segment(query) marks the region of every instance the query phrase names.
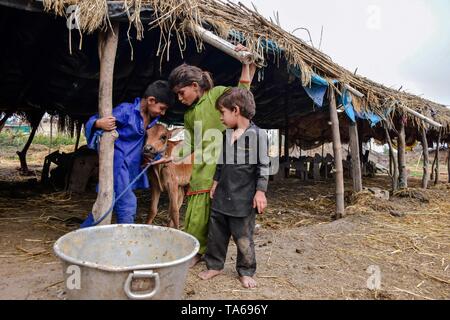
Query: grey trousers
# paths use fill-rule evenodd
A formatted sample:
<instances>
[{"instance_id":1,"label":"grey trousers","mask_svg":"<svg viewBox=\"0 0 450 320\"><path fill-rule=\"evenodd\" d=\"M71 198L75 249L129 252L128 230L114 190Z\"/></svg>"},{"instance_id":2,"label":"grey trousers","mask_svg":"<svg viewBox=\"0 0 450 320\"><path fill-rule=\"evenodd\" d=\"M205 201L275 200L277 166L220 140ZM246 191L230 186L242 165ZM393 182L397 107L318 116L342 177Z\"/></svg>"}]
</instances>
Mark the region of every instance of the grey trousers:
<instances>
[{"instance_id":1,"label":"grey trousers","mask_svg":"<svg viewBox=\"0 0 450 320\"><path fill-rule=\"evenodd\" d=\"M236 270L240 276L253 276L256 271L256 263L255 250L253 238L255 224L256 212L244 218L228 216L212 210L211 212L208 230L207 250L204 257L208 270L223 270L230 238L232 236L237 248L237 253Z\"/></svg>"}]
</instances>

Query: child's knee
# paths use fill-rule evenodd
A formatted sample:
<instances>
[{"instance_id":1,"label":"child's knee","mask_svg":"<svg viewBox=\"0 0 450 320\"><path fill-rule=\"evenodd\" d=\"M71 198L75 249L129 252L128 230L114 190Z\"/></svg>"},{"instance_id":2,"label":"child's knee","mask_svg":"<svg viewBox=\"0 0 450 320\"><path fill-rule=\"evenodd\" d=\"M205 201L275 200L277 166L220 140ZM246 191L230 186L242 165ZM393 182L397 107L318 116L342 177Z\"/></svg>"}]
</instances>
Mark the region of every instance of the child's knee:
<instances>
[{"instance_id":1,"label":"child's knee","mask_svg":"<svg viewBox=\"0 0 450 320\"><path fill-rule=\"evenodd\" d=\"M118 212L116 213L117 217L117 223L120 224L134 224L136 214L132 212L128 211L129 212Z\"/></svg>"}]
</instances>

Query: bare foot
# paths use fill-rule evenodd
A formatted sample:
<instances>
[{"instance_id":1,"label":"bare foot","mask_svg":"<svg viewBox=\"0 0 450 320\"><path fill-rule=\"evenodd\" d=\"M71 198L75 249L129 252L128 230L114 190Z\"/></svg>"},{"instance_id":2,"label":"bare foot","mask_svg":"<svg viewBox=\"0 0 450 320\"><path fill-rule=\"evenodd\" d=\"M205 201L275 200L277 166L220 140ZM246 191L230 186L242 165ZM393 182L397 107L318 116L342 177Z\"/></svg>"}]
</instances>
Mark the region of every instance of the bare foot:
<instances>
[{"instance_id":1,"label":"bare foot","mask_svg":"<svg viewBox=\"0 0 450 320\"><path fill-rule=\"evenodd\" d=\"M244 288L250 288L248 289L255 288L256 288L257 284L255 280L251 277L245 276L240 276L239 279L241 283Z\"/></svg>"},{"instance_id":2,"label":"bare foot","mask_svg":"<svg viewBox=\"0 0 450 320\"><path fill-rule=\"evenodd\" d=\"M193 257L191 261L190 260L189 268L192 268L193 267L201 261L201 257L203 257L199 254L197 254L197 255Z\"/></svg>"},{"instance_id":3,"label":"bare foot","mask_svg":"<svg viewBox=\"0 0 450 320\"><path fill-rule=\"evenodd\" d=\"M209 280L221 274L222 272L222 270L207 270L198 274L199 277L203 280Z\"/></svg>"}]
</instances>

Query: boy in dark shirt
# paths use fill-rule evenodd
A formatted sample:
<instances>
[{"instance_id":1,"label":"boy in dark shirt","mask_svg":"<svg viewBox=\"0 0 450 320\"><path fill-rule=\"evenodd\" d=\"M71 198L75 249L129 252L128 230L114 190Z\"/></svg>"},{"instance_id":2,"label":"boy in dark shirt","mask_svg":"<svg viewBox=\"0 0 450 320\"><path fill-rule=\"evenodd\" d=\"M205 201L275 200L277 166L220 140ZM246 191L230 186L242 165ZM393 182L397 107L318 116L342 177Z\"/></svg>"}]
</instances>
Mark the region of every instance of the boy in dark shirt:
<instances>
[{"instance_id":1,"label":"boy in dark shirt","mask_svg":"<svg viewBox=\"0 0 450 320\"><path fill-rule=\"evenodd\" d=\"M257 127L251 120L255 114L255 102L252 93L246 89L232 88L225 92L218 100L216 106L221 114L221 120L228 129L224 134L221 158L218 163L211 192L212 204L208 234L207 249L204 259L209 270L200 273L199 277L204 280L208 280L220 274L223 270L229 241L231 235L238 249L236 268L242 285L246 288L256 288L256 282L253 278L256 271L256 262L253 235L256 213L262 214L267 205L265 193L267 191L269 167L268 146L268 141L266 132Z\"/></svg>"}]
</instances>

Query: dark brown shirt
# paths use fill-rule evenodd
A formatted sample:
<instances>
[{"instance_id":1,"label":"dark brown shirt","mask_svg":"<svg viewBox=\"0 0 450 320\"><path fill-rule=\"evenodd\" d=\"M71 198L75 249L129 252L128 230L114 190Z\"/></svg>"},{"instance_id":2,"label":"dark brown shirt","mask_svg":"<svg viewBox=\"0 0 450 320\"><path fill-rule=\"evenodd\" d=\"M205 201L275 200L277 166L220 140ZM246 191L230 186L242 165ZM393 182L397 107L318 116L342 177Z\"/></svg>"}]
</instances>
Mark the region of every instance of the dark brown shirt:
<instances>
[{"instance_id":1,"label":"dark brown shirt","mask_svg":"<svg viewBox=\"0 0 450 320\"><path fill-rule=\"evenodd\" d=\"M219 160L214 178L218 183L212 203L212 209L223 214L235 217L245 217L253 212L253 201L256 191L267 192L270 160L268 154L268 142L267 133L252 123L249 127L238 140L231 144L232 130L226 130L223 137L223 142L221 156Z\"/></svg>"}]
</instances>

